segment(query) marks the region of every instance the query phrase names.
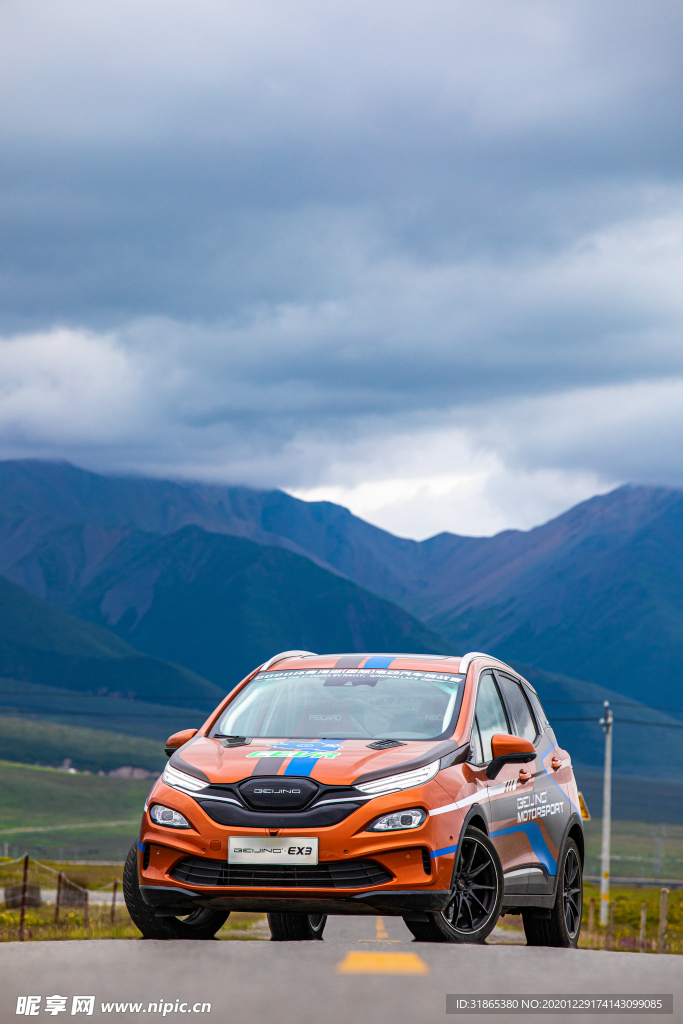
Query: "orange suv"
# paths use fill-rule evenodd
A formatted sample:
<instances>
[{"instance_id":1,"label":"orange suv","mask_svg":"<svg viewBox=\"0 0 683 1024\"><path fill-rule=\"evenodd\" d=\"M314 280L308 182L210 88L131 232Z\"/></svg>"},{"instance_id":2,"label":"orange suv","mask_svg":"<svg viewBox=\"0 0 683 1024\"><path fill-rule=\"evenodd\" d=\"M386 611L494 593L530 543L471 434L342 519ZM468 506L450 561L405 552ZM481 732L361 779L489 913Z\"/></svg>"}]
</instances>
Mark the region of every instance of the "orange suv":
<instances>
[{"instance_id":1,"label":"orange suv","mask_svg":"<svg viewBox=\"0 0 683 1024\"><path fill-rule=\"evenodd\" d=\"M509 666L478 651L458 657L370 654L324 655L292 650L276 656L241 681L200 729L177 733L167 741L168 765L148 796L138 840L125 863L124 888L129 913L146 938L211 938L233 911L267 912L273 939L320 939L328 914L401 916L418 941L482 943L503 913L522 914L528 944L576 947L581 924L584 839L577 790L568 753L560 749L533 687Z\"/></svg>"}]
</instances>

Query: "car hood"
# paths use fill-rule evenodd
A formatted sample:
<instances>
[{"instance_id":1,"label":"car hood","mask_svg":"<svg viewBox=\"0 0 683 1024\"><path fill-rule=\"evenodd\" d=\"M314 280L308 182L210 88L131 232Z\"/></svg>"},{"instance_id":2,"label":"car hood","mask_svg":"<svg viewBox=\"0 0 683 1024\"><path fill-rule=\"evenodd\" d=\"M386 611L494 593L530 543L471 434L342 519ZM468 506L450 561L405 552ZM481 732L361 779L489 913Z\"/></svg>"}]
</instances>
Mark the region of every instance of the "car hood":
<instances>
[{"instance_id":1,"label":"car hood","mask_svg":"<svg viewBox=\"0 0 683 1024\"><path fill-rule=\"evenodd\" d=\"M403 745L382 750L370 749L365 740L309 741L284 739L253 740L250 744L237 747L226 747L217 739L198 736L172 755L170 765L210 783L235 783L251 776L280 775L307 777L326 785L348 785L423 766L458 749L454 739L443 741L408 741Z\"/></svg>"}]
</instances>

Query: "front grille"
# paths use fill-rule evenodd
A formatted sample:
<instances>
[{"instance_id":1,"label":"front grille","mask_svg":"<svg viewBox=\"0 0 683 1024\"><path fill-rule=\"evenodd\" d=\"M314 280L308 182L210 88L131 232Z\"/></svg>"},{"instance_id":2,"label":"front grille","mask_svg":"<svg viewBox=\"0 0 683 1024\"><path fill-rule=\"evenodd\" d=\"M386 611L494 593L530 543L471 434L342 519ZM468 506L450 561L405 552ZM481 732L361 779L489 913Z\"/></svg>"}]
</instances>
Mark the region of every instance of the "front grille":
<instances>
[{"instance_id":1,"label":"front grille","mask_svg":"<svg viewBox=\"0 0 683 1024\"><path fill-rule=\"evenodd\" d=\"M174 866L170 873L170 877L180 882L192 885L216 887L226 886L244 888L260 887L283 888L326 888L335 889L372 887L391 881L393 876L382 866L373 860L357 860L321 863L316 865L231 865L224 861L195 857L187 857Z\"/></svg>"},{"instance_id":2,"label":"front grille","mask_svg":"<svg viewBox=\"0 0 683 1024\"><path fill-rule=\"evenodd\" d=\"M328 827L339 823L360 807L361 803L350 803L329 804L307 810L278 812L259 810L253 810L226 803L220 803L201 796L197 801L207 815L219 824L239 827L281 829L306 829Z\"/></svg>"}]
</instances>

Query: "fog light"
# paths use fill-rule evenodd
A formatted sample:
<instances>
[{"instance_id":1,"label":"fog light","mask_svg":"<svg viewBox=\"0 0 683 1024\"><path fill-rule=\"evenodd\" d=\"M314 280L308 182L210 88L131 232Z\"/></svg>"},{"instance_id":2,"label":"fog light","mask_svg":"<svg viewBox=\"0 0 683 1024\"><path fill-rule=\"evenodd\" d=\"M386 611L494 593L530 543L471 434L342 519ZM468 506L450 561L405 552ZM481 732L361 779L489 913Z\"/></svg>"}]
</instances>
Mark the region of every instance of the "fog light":
<instances>
[{"instance_id":1,"label":"fog light","mask_svg":"<svg viewBox=\"0 0 683 1024\"><path fill-rule=\"evenodd\" d=\"M150 817L154 823L167 827L181 829L188 829L192 827L183 815L176 811L166 806L155 804L150 810Z\"/></svg>"},{"instance_id":2,"label":"fog light","mask_svg":"<svg viewBox=\"0 0 683 1024\"><path fill-rule=\"evenodd\" d=\"M403 810L391 813L383 816L377 819L368 827L367 831L390 831L410 829L418 827L426 820L427 814L423 809L417 808Z\"/></svg>"}]
</instances>

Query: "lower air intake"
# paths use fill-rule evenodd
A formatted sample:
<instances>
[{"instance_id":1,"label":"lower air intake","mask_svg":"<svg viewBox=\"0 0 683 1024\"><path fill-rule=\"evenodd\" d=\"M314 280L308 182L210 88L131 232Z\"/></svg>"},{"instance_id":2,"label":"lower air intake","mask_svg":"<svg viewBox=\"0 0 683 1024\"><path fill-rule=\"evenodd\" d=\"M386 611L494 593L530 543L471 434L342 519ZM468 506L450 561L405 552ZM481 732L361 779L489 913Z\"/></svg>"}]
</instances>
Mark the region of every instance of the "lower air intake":
<instances>
[{"instance_id":1,"label":"lower air intake","mask_svg":"<svg viewBox=\"0 0 683 1024\"><path fill-rule=\"evenodd\" d=\"M256 887L285 888L317 888L346 889L372 887L391 881L393 877L384 867L372 860L357 860L323 863L316 865L231 865L224 861L195 857L187 857L174 866L169 877L186 884L198 886L250 888Z\"/></svg>"}]
</instances>

